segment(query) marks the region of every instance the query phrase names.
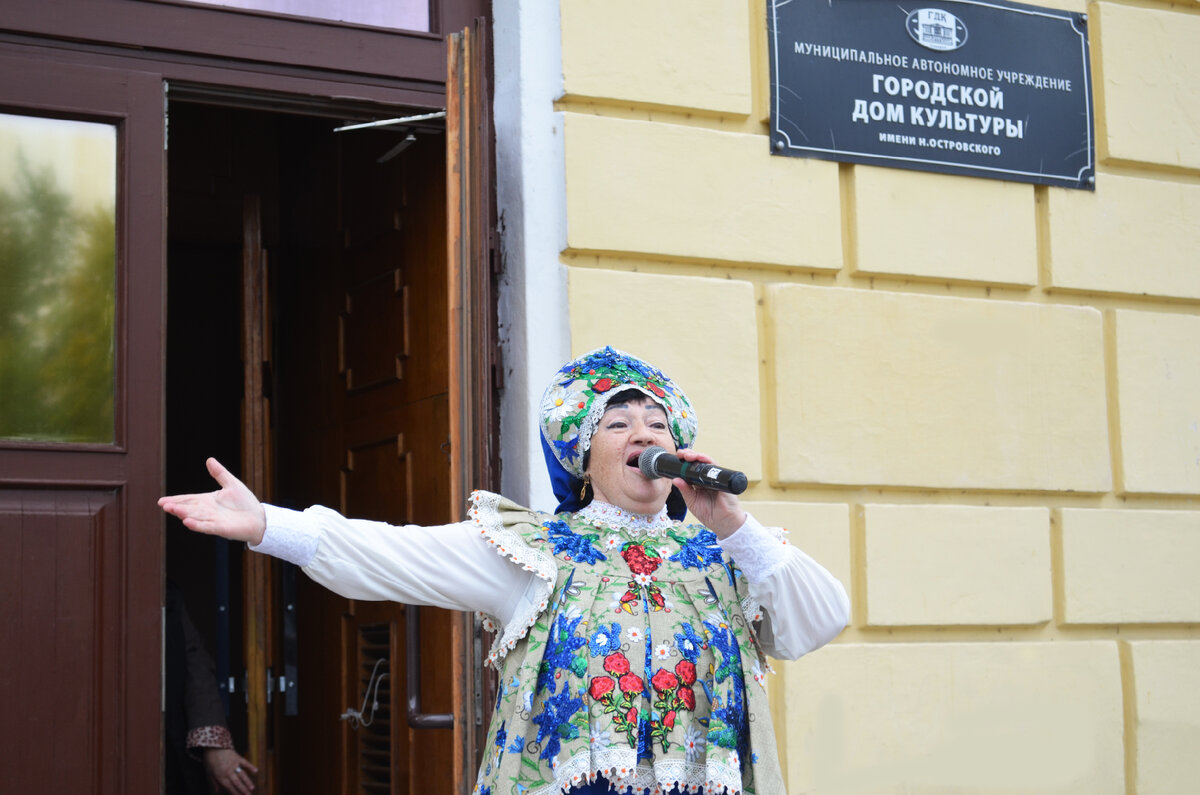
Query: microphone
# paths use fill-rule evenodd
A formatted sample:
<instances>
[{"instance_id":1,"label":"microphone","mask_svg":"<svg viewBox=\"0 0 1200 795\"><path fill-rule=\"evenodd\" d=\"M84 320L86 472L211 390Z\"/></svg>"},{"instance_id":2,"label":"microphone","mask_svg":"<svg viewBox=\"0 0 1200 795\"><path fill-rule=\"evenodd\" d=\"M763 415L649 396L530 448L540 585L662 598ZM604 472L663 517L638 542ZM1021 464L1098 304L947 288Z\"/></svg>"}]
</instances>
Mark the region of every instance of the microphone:
<instances>
[{"instance_id":1,"label":"microphone","mask_svg":"<svg viewBox=\"0 0 1200 795\"><path fill-rule=\"evenodd\" d=\"M690 484L710 489L736 494L746 491L748 481L744 473L720 467L714 464L683 460L658 446L653 446L643 450L638 459L639 470L648 478L670 478L679 477Z\"/></svg>"}]
</instances>

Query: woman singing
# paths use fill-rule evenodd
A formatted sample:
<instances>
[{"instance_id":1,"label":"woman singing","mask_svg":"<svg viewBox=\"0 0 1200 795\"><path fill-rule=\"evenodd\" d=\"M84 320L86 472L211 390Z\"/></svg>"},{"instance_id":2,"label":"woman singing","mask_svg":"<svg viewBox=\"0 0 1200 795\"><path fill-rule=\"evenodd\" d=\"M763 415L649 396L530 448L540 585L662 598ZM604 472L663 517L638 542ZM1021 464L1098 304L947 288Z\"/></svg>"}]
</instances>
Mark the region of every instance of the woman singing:
<instances>
[{"instance_id":1,"label":"woman singing","mask_svg":"<svg viewBox=\"0 0 1200 795\"><path fill-rule=\"evenodd\" d=\"M214 459L207 463L220 491L162 498L159 504L193 530L245 541L254 549L296 563L313 579L346 598L385 600L480 612L497 637L487 661L499 670L499 693L475 792L481 795L570 793L784 793L765 689L768 655L792 660L831 641L848 622L849 604L844 588L824 568L745 512L735 495L642 475L637 458L649 446L659 446L687 461L712 461L692 449L697 418L685 394L659 370L628 354L604 347L568 363L554 376L541 402L540 421L544 451L559 505L555 515L529 510L490 492L473 493L467 522L437 527L403 526L349 519L321 506L298 512L263 504Z\"/></svg>"}]
</instances>

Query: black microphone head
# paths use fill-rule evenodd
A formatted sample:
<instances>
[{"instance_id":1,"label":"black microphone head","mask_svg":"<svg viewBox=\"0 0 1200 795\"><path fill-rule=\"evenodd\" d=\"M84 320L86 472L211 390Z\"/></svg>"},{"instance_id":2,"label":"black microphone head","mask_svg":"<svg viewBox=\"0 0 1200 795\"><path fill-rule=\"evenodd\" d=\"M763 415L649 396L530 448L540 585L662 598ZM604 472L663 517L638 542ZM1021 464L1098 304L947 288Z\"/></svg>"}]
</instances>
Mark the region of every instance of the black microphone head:
<instances>
[{"instance_id":1,"label":"black microphone head","mask_svg":"<svg viewBox=\"0 0 1200 795\"><path fill-rule=\"evenodd\" d=\"M652 446L643 450L638 459L638 465L640 470L644 476L650 479L661 477L654 467L655 460L661 455L666 453L665 449L659 446Z\"/></svg>"},{"instance_id":2,"label":"black microphone head","mask_svg":"<svg viewBox=\"0 0 1200 795\"><path fill-rule=\"evenodd\" d=\"M729 482L729 489L731 493L736 495L744 492L748 485L748 480L744 473L740 472L733 472Z\"/></svg>"}]
</instances>

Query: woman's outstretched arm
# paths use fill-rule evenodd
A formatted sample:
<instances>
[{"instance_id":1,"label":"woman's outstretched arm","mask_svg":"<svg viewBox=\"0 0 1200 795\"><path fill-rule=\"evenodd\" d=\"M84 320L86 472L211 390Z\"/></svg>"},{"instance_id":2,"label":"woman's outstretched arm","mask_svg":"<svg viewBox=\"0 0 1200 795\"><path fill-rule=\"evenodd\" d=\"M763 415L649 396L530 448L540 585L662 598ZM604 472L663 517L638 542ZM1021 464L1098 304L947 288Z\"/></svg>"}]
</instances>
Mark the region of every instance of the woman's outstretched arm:
<instances>
[{"instance_id":1,"label":"woman's outstretched arm","mask_svg":"<svg viewBox=\"0 0 1200 795\"><path fill-rule=\"evenodd\" d=\"M300 512L262 504L246 486L213 458L207 459L207 469L221 487L213 492L162 497L158 504L192 530L250 544L250 548L296 564L313 580L346 598L393 601L463 610L479 610L506 623L521 604L536 577L504 556L482 538L478 528L465 522L436 526L398 526L380 522L347 518L319 505Z\"/></svg>"}]
</instances>

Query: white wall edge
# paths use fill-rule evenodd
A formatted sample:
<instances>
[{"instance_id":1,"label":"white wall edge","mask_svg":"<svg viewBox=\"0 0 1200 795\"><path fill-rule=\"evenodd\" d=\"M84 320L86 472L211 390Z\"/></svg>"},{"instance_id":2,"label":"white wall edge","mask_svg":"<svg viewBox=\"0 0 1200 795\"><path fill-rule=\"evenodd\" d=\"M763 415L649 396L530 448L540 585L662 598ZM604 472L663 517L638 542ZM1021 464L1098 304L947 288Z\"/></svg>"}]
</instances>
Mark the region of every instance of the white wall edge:
<instances>
[{"instance_id":1,"label":"white wall edge","mask_svg":"<svg viewBox=\"0 0 1200 795\"><path fill-rule=\"evenodd\" d=\"M569 359L571 350L565 266L559 260L566 243L565 171L562 116L553 109L564 88L561 53L561 27L558 3L518 0L493 5L494 45L494 119L496 135L497 196L503 269L498 295L499 337L504 368L504 388L500 397L501 491L514 502L549 511L557 505L547 476L536 417L544 388L558 368Z\"/></svg>"}]
</instances>

